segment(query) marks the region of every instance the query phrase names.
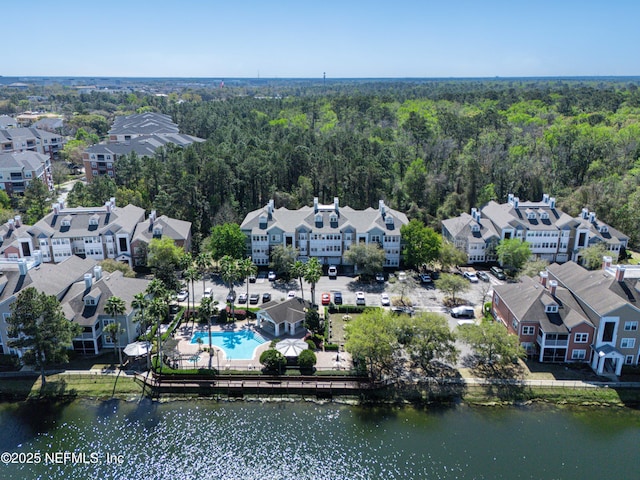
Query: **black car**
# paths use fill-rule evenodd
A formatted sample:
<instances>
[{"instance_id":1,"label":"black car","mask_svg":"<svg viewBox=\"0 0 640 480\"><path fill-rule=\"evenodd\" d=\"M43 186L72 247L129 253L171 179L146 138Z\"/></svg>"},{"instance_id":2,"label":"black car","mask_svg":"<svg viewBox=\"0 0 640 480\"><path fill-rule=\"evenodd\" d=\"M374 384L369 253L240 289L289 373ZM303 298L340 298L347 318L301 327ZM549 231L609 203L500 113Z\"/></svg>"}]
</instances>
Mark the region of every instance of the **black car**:
<instances>
[{"instance_id":1,"label":"black car","mask_svg":"<svg viewBox=\"0 0 640 480\"><path fill-rule=\"evenodd\" d=\"M257 304L259 300L259 294L257 293L252 293L249 298L250 305L251 304Z\"/></svg>"},{"instance_id":2,"label":"black car","mask_svg":"<svg viewBox=\"0 0 640 480\"><path fill-rule=\"evenodd\" d=\"M490 268L490 270L493 275L499 280L505 280L506 276L504 272L500 267L495 266Z\"/></svg>"},{"instance_id":3,"label":"black car","mask_svg":"<svg viewBox=\"0 0 640 480\"><path fill-rule=\"evenodd\" d=\"M226 302L231 303L229 302L234 302L236 298L236 292L234 291L230 291L227 296L226 298Z\"/></svg>"},{"instance_id":4,"label":"black car","mask_svg":"<svg viewBox=\"0 0 640 480\"><path fill-rule=\"evenodd\" d=\"M271 293L266 292L268 293L263 293L262 297L262 301L263 303L268 302L271 300Z\"/></svg>"},{"instance_id":5,"label":"black car","mask_svg":"<svg viewBox=\"0 0 640 480\"><path fill-rule=\"evenodd\" d=\"M341 292L335 292L334 295L334 304L339 305L340 305L343 303L343 299L342 294Z\"/></svg>"},{"instance_id":6,"label":"black car","mask_svg":"<svg viewBox=\"0 0 640 480\"><path fill-rule=\"evenodd\" d=\"M490 279L487 273L483 271L477 271L476 274L477 277L481 280L485 282L489 282L490 280Z\"/></svg>"}]
</instances>

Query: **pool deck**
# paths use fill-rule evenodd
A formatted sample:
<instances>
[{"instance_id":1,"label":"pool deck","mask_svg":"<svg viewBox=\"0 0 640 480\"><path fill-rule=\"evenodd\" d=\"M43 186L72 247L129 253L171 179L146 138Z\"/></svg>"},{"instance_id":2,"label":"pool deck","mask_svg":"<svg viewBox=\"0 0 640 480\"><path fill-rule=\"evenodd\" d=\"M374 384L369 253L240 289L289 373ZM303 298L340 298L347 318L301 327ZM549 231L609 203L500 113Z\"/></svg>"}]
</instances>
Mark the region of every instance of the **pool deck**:
<instances>
[{"instance_id":1,"label":"pool deck","mask_svg":"<svg viewBox=\"0 0 640 480\"><path fill-rule=\"evenodd\" d=\"M214 345L215 353L211 361L212 367L222 370L258 370L262 368L259 359L263 351L269 349L271 341L276 337L264 330L256 327L254 322L243 321L225 324L212 324L211 332L232 332L250 329L268 341L254 349L253 359L238 359L228 358L222 349ZM177 348L181 355L198 357L197 361L188 361L189 365L182 364L182 368L209 368L209 353L202 350L203 346L191 343L191 339L196 332L208 332L207 326L195 325L189 322L178 329L175 333L175 338L179 340ZM331 352L315 351L317 359L316 370L344 370L351 367L351 355L346 352ZM301 328L297 335L283 335L277 338L281 339L290 338L304 338L306 332Z\"/></svg>"}]
</instances>

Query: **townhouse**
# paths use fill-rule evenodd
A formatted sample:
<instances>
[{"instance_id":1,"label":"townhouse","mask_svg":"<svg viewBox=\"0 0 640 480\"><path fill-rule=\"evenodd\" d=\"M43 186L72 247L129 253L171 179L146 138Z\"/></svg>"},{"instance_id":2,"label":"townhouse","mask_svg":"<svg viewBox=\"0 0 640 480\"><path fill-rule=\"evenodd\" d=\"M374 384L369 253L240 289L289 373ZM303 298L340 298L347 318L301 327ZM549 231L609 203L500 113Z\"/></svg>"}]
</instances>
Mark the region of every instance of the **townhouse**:
<instances>
[{"instance_id":1,"label":"townhouse","mask_svg":"<svg viewBox=\"0 0 640 480\"><path fill-rule=\"evenodd\" d=\"M540 362L591 362L591 346L595 337L595 326L584 312L569 290L559 285L556 280L549 280L547 272L540 272L539 281L524 276L520 283L499 285L495 286L492 299L492 313L495 319L503 324L509 332L518 336L521 344L529 356L536 358Z\"/></svg>"},{"instance_id":2,"label":"townhouse","mask_svg":"<svg viewBox=\"0 0 640 480\"><path fill-rule=\"evenodd\" d=\"M401 240L400 227L408 223L406 215L385 205L384 201L380 200L377 210L370 207L364 210L356 210L347 206L341 208L337 196L332 204L321 205L316 196L312 206L306 206L294 211L283 207L275 209L273 199L263 208L248 213L240 226L247 237L247 245L253 262L257 265L269 265L271 250L278 245L296 248L303 262L314 256L323 264L332 265L345 265L344 254L353 243L377 244L385 251L385 267L396 267L400 265L401 251Z\"/></svg>"},{"instance_id":3,"label":"townhouse","mask_svg":"<svg viewBox=\"0 0 640 480\"><path fill-rule=\"evenodd\" d=\"M51 169L51 162L50 157L44 154L28 151L22 152L0 153L0 189L5 191L10 196L23 194L30 183L34 180L40 181L47 186L48 190L52 191L54 187Z\"/></svg>"},{"instance_id":4,"label":"townhouse","mask_svg":"<svg viewBox=\"0 0 640 480\"><path fill-rule=\"evenodd\" d=\"M507 202L502 204L491 201L481 209L473 208L470 215L465 213L455 218L444 220L442 224L442 237L467 254L469 263L482 263L496 261L495 247L501 239L515 238L530 243L532 257L560 263L570 261L579 262L581 249L598 244L603 244L613 259L617 259L621 250L627 246L628 237L598 219L596 213L584 207L579 217L572 217L556 207L556 199L545 194L540 202L524 202L510 193Z\"/></svg>"},{"instance_id":5,"label":"townhouse","mask_svg":"<svg viewBox=\"0 0 640 480\"><path fill-rule=\"evenodd\" d=\"M147 219L137 224L131 244L133 255L133 266L145 266L147 263L147 252L150 241L154 238L168 237L172 239L175 245L181 247L188 253L191 249L191 223L186 221L171 218L164 215L158 217L154 209Z\"/></svg>"},{"instance_id":6,"label":"townhouse","mask_svg":"<svg viewBox=\"0 0 640 480\"><path fill-rule=\"evenodd\" d=\"M18 127L19 128L0 129L0 153L24 152L29 151L49 156L51 160L58 159L61 151L65 143L64 136L35 128Z\"/></svg>"},{"instance_id":7,"label":"townhouse","mask_svg":"<svg viewBox=\"0 0 640 480\"><path fill-rule=\"evenodd\" d=\"M159 148L169 145L184 147L195 143L204 142L204 139L179 133L178 126L172 121L170 116L163 114L149 112L145 113L117 117L108 133L108 143L100 143L87 148L83 153L83 161L88 183L98 176L108 176L115 177L116 173L115 164L119 157L135 152L139 157L152 157Z\"/></svg>"}]
</instances>

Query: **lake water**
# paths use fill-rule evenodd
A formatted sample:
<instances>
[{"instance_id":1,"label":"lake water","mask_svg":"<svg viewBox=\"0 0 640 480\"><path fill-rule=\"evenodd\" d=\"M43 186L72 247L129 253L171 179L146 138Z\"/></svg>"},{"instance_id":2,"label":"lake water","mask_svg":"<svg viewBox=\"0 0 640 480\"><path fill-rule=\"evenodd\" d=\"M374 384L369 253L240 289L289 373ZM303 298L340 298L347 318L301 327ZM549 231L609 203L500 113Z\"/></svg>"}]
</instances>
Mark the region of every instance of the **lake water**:
<instances>
[{"instance_id":1,"label":"lake water","mask_svg":"<svg viewBox=\"0 0 640 480\"><path fill-rule=\"evenodd\" d=\"M10 464L0 463L0 478L5 479L326 479L604 479L630 480L640 478L640 412L631 410L557 410L534 408L476 409L462 406L433 410L352 407L333 404L319 405L301 402L263 403L255 402L217 403L209 401L158 403L145 400L141 404L114 400L105 402L78 401L64 407L9 404L0 406L0 451L9 453L9 460L34 463Z\"/></svg>"}]
</instances>

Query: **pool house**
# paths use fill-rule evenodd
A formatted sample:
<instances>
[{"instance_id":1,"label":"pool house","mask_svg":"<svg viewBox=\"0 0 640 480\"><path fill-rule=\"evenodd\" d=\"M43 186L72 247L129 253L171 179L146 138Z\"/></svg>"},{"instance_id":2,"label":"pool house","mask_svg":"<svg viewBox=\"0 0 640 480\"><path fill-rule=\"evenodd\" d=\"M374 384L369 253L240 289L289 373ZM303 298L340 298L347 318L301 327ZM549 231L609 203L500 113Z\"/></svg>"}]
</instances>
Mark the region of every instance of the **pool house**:
<instances>
[{"instance_id":1,"label":"pool house","mask_svg":"<svg viewBox=\"0 0 640 480\"><path fill-rule=\"evenodd\" d=\"M257 313L257 326L269 333L277 337L284 334L294 335L300 329L304 328L303 326L307 309L311 308L311 303L300 298L296 297L283 302L279 302L273 301L263 304L263 308Z\"/></svg>"}]
</instances>

